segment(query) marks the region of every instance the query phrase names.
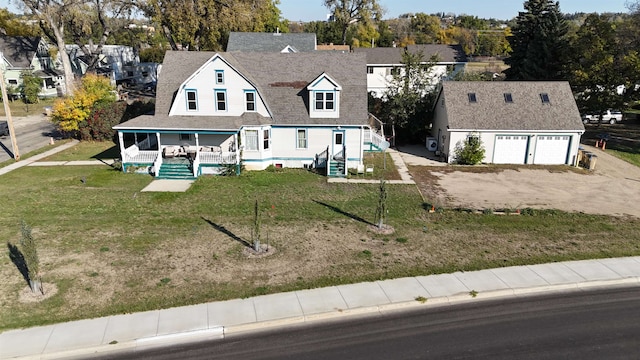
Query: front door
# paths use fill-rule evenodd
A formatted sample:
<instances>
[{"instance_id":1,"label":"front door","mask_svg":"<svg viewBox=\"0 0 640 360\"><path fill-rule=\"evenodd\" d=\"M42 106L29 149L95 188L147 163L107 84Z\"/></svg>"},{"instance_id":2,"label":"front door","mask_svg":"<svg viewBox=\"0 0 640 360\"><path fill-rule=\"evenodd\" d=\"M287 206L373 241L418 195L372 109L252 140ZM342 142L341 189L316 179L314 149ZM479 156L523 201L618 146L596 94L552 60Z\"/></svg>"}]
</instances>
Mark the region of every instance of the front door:
<instances>
[{"instance_id":1,"label":"front door","mask_svg":"<svg viewBox=\"0 0 640 360\"><path fill-rule=\"evenodd\" d=\"M344 149L345 132L342 130L336 130L334 131L333 132L333 146L332 153L334 156L337 155L341 154L341 153Z\"/></svg>"}]
</instances>

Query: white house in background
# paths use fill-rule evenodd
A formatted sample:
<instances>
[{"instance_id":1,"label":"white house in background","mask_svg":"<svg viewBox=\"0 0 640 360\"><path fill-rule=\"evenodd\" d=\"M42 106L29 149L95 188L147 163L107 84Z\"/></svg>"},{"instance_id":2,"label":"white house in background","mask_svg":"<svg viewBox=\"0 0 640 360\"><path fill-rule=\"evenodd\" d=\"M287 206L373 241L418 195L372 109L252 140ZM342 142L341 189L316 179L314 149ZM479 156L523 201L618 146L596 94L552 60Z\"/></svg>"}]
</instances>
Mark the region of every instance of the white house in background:
<instances>
[{"instance_id":1,"label":"white house in background","mask_svg":"<svg viewBox=\"0 0 640 360\"><path fill-rule=\"evenodd\" d=\"M203 174L215 174L233 167L238 172L241 164L248 170L262 170L268 167L323 168L328 176L345 176L348 168L356 168L362 165L364 152L378 147L385 140L370 129L368 121L365 68L365 56L361 54L326 52L289 53L249 52L218 53L212 52L169 52L165 56L157 86L155 114L140 116L114 127L118 132L123 169L135 168L150 172L162 178L196 177Z\"/></svg>"},{"instance_id":2,"label":"white house in background","mask_svg":"<svg viewBox=\"0 0 640 360\"><path fill-rule=\"evenodd\" d=\"M427 139L427 147L443 157L448 162L453 162L455 148L473 137L479 137L485 148L484 163L505 164L556 164L577 165L577 155L581 136L585 130L575 100L568 82L516 82L506 81L472 82L444 81L434 106L434 117L431 132L431 137Z\"/></svg>"},{"instance_id":3,"label":"white house in background","mask_svg":"<svg viewBox=\"0 0 640 360\"><path fill-rule=\"evenodd\" d=\"M367 57L367 88L369 93L373 96L379 98L383 96L387 90L395 72L401 72L404 66L402 63L402 56L405 51L416 54L421 53L424 63L428 63L432 56L436 56L438 60L431 70L432 83L435 87L442 80L447 78L464 69L467 61L467 57L460 45L424 44L418 45L410 45L405 48L398 48L394 47L388 48L356 48L352 50L357 53L365 53Z\"/></svg>"},{"instance_id":4,"label":"white house in background","mask_svg":"<svg viewBox=\"0 0 640 360\"><path fill-rule=\"evenodd\" d=\"M136 78L140 76L138 68L140 61L138 56L132 47L121 45L104 45L101 49L97 66L97 72L109 76L115 84L128 83L134 83ZM65 46L69 55L73 72L79 77L83 76L86 72L91 60L89 54L85 54L80 46L74 44ZM98 45L87 45L91 51L96 51Z\"/></svg>"}]
</instances>

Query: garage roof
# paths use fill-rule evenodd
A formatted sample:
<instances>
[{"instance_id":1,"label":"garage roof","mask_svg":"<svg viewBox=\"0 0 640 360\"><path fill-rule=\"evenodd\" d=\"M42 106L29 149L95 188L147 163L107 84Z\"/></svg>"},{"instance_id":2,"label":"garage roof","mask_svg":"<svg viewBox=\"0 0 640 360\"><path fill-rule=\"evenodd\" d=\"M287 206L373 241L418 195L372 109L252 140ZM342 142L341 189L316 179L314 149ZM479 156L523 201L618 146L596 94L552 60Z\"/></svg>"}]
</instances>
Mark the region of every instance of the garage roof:
<instances>
[{"instance_id":1,"label":"garage roof","mask_svg":"<svg viewBox=\"0 0 640 360\"><path fill-rule=\"evenodd\" d=\"M584 131L584 127L572 92L568 82L543 82L531 81L523 82L501 81L490 81L486 82L476 81L444 81L434 110L439 111L445 107L448 120L449 129L473 130L561 130Z\"/></svg>"}]
</instances>

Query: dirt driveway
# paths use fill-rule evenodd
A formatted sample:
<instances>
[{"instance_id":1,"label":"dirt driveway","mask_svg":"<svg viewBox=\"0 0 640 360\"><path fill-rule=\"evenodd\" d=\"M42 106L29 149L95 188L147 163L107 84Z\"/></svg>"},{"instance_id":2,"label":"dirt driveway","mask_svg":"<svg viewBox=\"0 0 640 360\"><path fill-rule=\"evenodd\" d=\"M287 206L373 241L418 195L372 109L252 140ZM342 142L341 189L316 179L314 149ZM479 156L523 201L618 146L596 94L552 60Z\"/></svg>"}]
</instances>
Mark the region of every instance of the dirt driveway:
<instances>
[{"instance_id":1,"label":"dirt driveway","mask_svg":"<svg viewBox=\"0 0 640 360\"><path fill-rule=\"evenodd\" d=\"M598 155L595 172L581 174L572 171L556 172L542 170L524 169L485 173L453 171L447 166L440 171L436 168L430 168L431 178L417 172L413 175L426 201L430 201L448 206L482 209L511 208L550 208L574 212L580 212L596 214L629 215L640 217L640 168L632 165L591 146L585 146L585 150L590 151ZM429 165L420 161L414 152L408 151L402 153L403 159L410 166Z\"/></svg>"}]
</instances>

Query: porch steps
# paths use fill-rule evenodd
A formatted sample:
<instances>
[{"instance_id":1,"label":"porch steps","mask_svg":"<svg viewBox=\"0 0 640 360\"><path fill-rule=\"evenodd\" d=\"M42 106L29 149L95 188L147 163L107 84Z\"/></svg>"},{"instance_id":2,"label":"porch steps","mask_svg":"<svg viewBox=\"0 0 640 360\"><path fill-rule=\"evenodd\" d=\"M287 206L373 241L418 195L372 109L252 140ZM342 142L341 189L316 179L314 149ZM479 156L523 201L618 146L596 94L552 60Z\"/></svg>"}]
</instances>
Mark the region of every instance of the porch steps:
<instances>
[{"instance_id":1,"label":"porch steps","mask_svg":"<svg viewBox=\"0 0 640 360\"><path fill-rule=\"evenodd\" d=\"M340 162L331 160L329 163L329 169L328 176L331 177L345 177L344 173L345 171L344 166L345 166L344 162Z\"/></svg>"},{"instance_id":2,"label":"porch steps","mask_svg":"<svg viewBox=\"0 0 640 360\"><path fill-rule=\"evenodd\" d=\"M163 163L160 168L157 177L159 179L195 179L189 163Z\"/></svg>"}]
</instances>

